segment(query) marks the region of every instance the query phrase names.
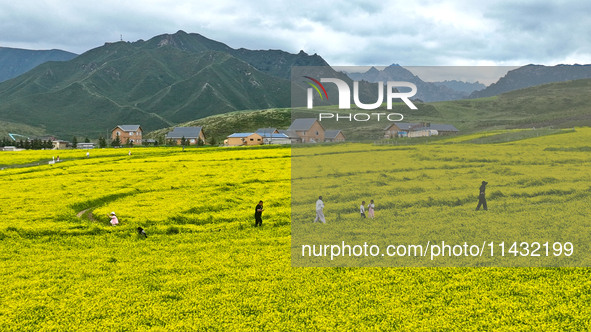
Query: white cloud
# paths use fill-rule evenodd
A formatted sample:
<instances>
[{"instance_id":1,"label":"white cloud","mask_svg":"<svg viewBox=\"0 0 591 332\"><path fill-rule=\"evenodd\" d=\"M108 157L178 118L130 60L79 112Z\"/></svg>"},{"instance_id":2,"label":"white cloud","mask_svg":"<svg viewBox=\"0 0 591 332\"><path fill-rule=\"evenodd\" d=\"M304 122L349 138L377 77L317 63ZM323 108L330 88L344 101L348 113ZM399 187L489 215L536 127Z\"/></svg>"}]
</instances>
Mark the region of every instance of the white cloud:
<instances>
[{"instance_id":1,"label":"white cloud","mask_svg":"<svg viewBox=\"0 0 591 332\"><path fill-rule=\"evenodd\" d=\"M122 34L124 40L147 39L162 33L173 33L179 30L199 33L209 38L223 42L234 48L267 49L281 49L291 52L304 51L321 55L332 65L387 65L395 62L404 65L521 65L531 63L551 64L562 63L588 63L591 57L591 40L587 37L591 29L591 23L586 16L591 10L591 3L574 0L566 1L511 1L507 0L483 2L460 0L442 2L429 0L372 2L352 0L346 1L295 1L265 0L243 2L235 0L221 0L214 2L180 0L176 1L134 0L123 2L108 0L99 1L33 0L18 1L0 0L3 9L0 13L0 46L40 49L59 48L79 53L101 45L105 42L118 40Z\"/></svg>"}]
</instances>

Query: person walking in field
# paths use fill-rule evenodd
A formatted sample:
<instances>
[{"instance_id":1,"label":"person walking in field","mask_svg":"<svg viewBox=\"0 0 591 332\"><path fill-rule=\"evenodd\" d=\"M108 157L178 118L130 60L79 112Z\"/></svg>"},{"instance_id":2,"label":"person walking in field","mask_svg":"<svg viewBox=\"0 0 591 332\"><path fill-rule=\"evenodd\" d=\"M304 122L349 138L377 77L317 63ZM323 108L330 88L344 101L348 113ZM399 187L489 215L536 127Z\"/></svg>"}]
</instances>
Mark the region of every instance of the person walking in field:
<instances>
[{"instance_id":1,"label":"person walking in field","mask_svg":"<svg viewBox=\"0 0 591 332\"><path fill-rule=\"evenodd\" d=\"M487 210L487 204L485 195L486 185L489 183L485 181L482 181L482 183L479 189L479 200L476 210L477 212L480 208L482 206L484 210Z\"/></svg>"},{"instance_id":2,"label":"person walking in field","mask_svg":"<svg viewBox=\"0 0 591 332\"><path fill-rule=\"evenodd\" d=\"M324 225L326 223L324 214L323 213L324 203L322 199L322 196L319 196L318 200L316 202L316 217L314 221L315 222L321 221Z\"/></svg>"},{"instance_id":3,"label":"person walking in field","mask_svg":"<svg viewBox=\"0 0 591 332\"><path fill-rule=\"evenodd\" d=\"M374 218L374 208L375 210L374 199L370 200L370 204L368 206L368 217L372 219Z\"/></svg>"},{"instance_id":4,"label":"person walking in field","mask_svg":"<svg viewBox=\"0 0 591 332\"><path fill-rule=\"evenodd\" d=\"M114 226L118 225L119 223L118 219L115 213L116 212L111 212L111 214L109 216L111 220L110 221L111 225Z\"/></svg>"},{"instance_id":5,"label":"person walking in field","mask_svg":"<svg viewBox=\"0 0 591 332\"><path fill-rule=\"evenodd\" d=\"M263 202L261 199L255 208L255 227L260 226L262 227L262 212L264 211L263 206Z\"/></svg>"},{"instance_id":6,"label":"person walking in field","mask_svg":"<svg viewBox=\"0 0 591 332\"><path fill-rule=\"evenodd\" d=\"M360 206L360 210L361 216L362 218L366 218L365 211L365 201L362 201L362 202Z\"/></svg>"}]
</instances>

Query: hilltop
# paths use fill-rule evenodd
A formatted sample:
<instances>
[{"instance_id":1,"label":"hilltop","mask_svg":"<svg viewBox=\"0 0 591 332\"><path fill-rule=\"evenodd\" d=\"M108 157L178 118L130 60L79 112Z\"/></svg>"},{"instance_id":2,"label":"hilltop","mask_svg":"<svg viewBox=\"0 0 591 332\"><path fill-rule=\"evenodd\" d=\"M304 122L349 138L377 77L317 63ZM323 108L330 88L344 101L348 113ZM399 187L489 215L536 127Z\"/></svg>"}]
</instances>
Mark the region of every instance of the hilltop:
<instances>
[{"instance_id":1,"label":"hilltop","mask_svg":"<svg viewBox=\"0 0 591 332\"><path fill-rule=\"evenodd\" d=\"M16 77L26 72L43 63L50 61L67 61L75 58L77 54L57 49L47 50L33 50L13 48L4 47L0 47L0 82Z\"/></svg>"},{"instance_id":2,"label":"hilltop","mask_svg":"<svg viewBox=\"0 0 591 332\"><path fill-rule=\"evenodd\" d=\"M166 34L154 37L147 41L109 43L89 51L69 61L45 63L16 78L0 83L0 121L25 124L60 136L70 137L74 135L95 136L104 135L115 125L123 123L140 123L145 130L153 130L196 119L237 110L288 107L290 99L289 69L293 65L327 65L321 57L304 53L292 54L278 50L258 51L231 48L225 44L208 39L198 34L190 34L180 31L174 34Z\"/></svg>"}]
</instances>

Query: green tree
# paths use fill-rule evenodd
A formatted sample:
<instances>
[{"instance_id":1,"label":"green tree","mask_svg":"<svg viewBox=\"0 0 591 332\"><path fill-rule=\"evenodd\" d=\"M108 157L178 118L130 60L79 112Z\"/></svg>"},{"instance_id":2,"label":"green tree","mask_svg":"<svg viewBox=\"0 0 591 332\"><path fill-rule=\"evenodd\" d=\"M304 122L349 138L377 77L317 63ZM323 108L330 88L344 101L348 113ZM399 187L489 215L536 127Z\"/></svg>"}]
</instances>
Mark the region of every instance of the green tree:
<instances>
[{"instance_id":1,"label":"green tree","mask_svg":"<svg viewBox=\"0 0 591 332\"><path fill-rule=\"evenodd\" d=\"M210 140L209 138L209 143L211 146L215 146L217 143L217 141L216 141L214 136L211 136Z\"/></svg>"},{"instance_id":2,"label":"green tree","mask_svg":"<svg viewBox=\"0 0 591 332\"><path fill-rule=\"evenodd\" d=\"M187 141L184 135L181 139L180 143L182 146L186 146L187 145Z\"/></svg>"},{"instance_id":3,"label":"green tree","mask_svg":"<svg viewBox=\"0 0 591 332\"><path fill-rule=\"evenodd\" d=\"M198 138L197 144L198 146L202 146L204 145L204 141L200 138Z\"/></svg>"},{"instance_id":4,"label":"green tree","mask_svg":"<svg viewBox=\"0 0 591 332\"><path fill-rule=\"evenodd\" d=\"M106 139L102 136L100 136L99 139L98 144L99 142L99 147L102 148L106 148L107 144Z\"/></svg>"},{"instance_id":5,"label":"green tree","mask_svg":"<svg viewBox=\"0 0 591 332\"><path fill-rule=\"evenodd\" d=\"M133 141L129 138L128 137L126 144L127 147L132 147L133 145Z\"/></svg>"},{"instance_id":6,"label":"green tree","mask_svg":"<svg viewBox=\"0 0 591 332\"><path fill-rule=\"evenodd\" d=\"M84 141L86 143L90 143L90 140L87 136Z\"/></svg>"},{"instance_id":7,"label":"green tree","mask_svg":"<svg viewBox=\"0 0 591 332\"><path fill-rule=\"evenodd\" d=\"M119 135L117 135L115 139L115 140L112 141L111 144L112 147L120 147L121 145L121 140Z\"/></svg>"},{"instance_id":8,"label":"green tree","mask_svg":"<svg viewBox=\"0 0 591 332\"><path fill-rule=\"evenodd\" d=\"M72 146L73 148L77 148L78 141L76 136L73 136L72 141Z\"/></svg>"}]
</instances>

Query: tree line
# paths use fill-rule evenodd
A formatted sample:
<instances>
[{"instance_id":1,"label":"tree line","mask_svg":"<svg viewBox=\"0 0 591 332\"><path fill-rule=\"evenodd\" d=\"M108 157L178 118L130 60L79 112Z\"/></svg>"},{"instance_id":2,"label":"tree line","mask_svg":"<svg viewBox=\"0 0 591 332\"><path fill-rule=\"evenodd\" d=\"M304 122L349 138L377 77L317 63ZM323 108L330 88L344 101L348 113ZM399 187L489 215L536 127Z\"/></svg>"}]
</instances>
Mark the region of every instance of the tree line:
<instances>
[{"instance_id":1,"label":"tree line","mask_svg":"<svg viewBox=\"0 0 591 332\"><path fill-rule=\"evenodd\" d=\"M10 146L14 146L20 149L31 149L35 150L46 149L53 149L53 144L51 140L31 139L33 140L22 140L14 141L4 136L0 141L0 147Z\"/></svg>"},{"instance_id":2,"label":"tree line","mask_svg":"<svg viewBox=\"0 0 591 332\"><path fill-rule=\"evenodd\" d=\"M51 140L33 139L23 140L21 139L16 141L6 137L2 137L0 141L0 147L11 146L21 149L30 149L34 150L47 149L53 149L53 144ZM101 136L98 140L98 148L106 148L108 145L112 147L131 147L135 144L130 140L127 140L127 142L123 143L118 135L112 142L107 142L105 137ZM178 145L183 146L187 146L191 145L189 140L182 137L179 145L177 140L170 139L166 140L164 136L161 136L156 139L153 144L155 146L161 146L163 145L174 146ZM75 135L69 145L70 146L76 149L79 142L77 137ZM205 142L199 138L196 145L201 146L205 145ZM209 139L209 144L214 145L217 143L213 137ZM83 142L89 143L90 139L86 137Z\"/></svg>"}]
</instances>

